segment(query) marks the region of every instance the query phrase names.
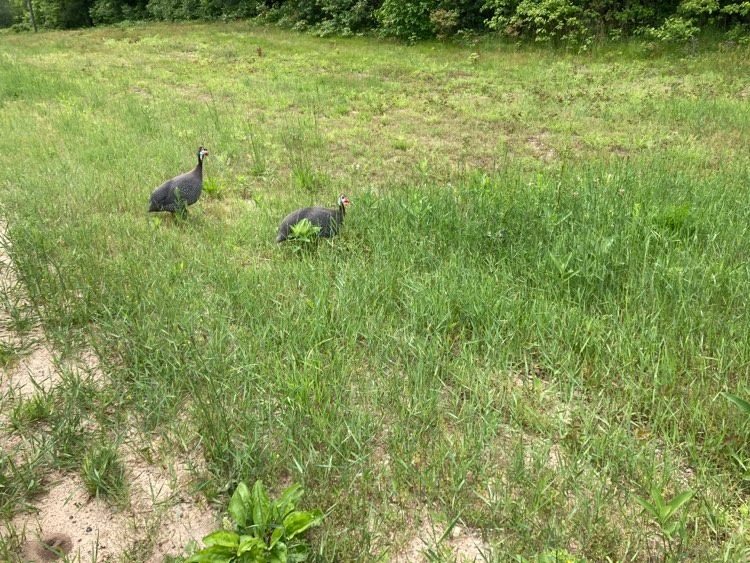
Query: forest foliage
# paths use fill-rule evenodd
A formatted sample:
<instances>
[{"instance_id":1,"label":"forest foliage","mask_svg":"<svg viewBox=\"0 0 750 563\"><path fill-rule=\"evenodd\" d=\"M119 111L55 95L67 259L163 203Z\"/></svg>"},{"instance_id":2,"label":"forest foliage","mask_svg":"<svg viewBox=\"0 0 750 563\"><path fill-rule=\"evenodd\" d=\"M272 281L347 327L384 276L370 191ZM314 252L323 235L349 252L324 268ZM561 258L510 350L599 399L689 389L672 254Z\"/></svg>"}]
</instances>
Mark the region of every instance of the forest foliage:
<instances>
[{"instance_id":1,"label":"forest foliage","mask_svg":"<svg viewBox=\"0 0 750 563\"><path fill-rule=\"evenodd\" d=\"M16 32L30 29L30 7L40 28L65 29L143 20L185 21L253 18L323 35L349 35L369 32L411 40L434 37L441 38L474 33L495 32L507 37L531 39L538 42L574 44L584 47L595 39L639 36L660 41L682 43L691 41L703 30L718 30L733 41L750 42L750 1L724 0L0 0L0 27L12 27Z\"/></svg>"}]
</instances>

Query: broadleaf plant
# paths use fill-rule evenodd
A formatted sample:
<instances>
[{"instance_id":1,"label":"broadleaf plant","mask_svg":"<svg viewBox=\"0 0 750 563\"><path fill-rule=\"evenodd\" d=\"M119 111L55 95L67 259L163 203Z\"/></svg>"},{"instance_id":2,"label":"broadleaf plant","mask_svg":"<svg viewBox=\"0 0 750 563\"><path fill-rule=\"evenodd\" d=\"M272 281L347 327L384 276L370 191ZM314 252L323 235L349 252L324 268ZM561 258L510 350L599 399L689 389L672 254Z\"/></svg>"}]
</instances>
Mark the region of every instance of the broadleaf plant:
<instances>
[{"instance_id":1,"label":"broadleaf plant","mask_svg":"<svg viewBox=\"0 0 750 563\"><path fill-rule=\"evenodd\" d=\"M304 243L308 243L316 241L321 230L320 227L305 217L305 218L293 225L287 238L289 240L295 240Z\"/></svg>"},{"instance_id":2,"label":"broadleaf plant","mask_svg":"<svg viewBox=\"0 0 750 563\"><path fill-rule=\"evenodd\" d=\"M750 403L736 395L724 391L723 395L731 402L744 414L750 416Z\"/></svg>"},{"instance_id":3,"label":"broadleaf plant","mask_svg":"<svg viewBox=\"0 0 750 563\"><path fill-rule=\"evenodd\" d=\"M320 510L310 511L298 511L294 509L304 492L299 484L294 484L289 487L274 501L270 500L261 481L257 480L251 491L244 482L240 482L233 494L228 507L228 511L235 530L218 530L204 537L203 542L206 547L193 554L185 563L255 563L266 562L275 563L302 562L307 560L309 550L301 535L311 527L319 525L323 519L323 514Z\"/></svg>"},{"instance_id":4,"label":"broadleaf plant","mask_svg":"<svg viewBox=\"0 0 750 563\"><path fill-rule=\"evenodd\" d=\"M684 519L678 517L677 513L683 506L692 499L694 493L691 491L684 491L676 495L669 501L665 499L660 490L656 487L652 487L650 491L650 499L648 500L638 496L633 497L644 510L658 525L662 533L663 537L671 552L675 540L680 538L684 529Z\"/></svg>"}]
</instances>

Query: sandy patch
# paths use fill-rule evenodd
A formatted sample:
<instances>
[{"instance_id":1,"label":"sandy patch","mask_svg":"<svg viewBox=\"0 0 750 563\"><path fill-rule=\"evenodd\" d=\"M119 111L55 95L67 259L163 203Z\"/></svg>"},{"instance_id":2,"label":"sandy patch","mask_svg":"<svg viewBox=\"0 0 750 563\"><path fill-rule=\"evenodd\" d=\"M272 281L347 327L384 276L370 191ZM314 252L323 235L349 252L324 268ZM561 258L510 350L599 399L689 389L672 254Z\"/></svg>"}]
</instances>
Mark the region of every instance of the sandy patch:
<instances>
[{"instance_id":1,"label":"sandy patch","mask_svg":"<svg viewBox=\"0 0 750 563\"><path fill-rule=\"evenodd\" d=\"M394 563L405 563L429 561L428 554L438 553L460 563L491 561L491 549L478 532L458 525L454 526L446 538L440 541L447 528L446 524L435 520L429 516L422 515L420 527L402 549L390 560Z\"/></svg>"},{"instance_id":2,"label":"sandy patch","mask_svg":"<svg viewBox=\"0 0 750 563\"><path fill-rule=\"evenodd\" d=\"M55 366L53 353L48 346L41 344L33 348L30 354L20 360L17 366L5 372L0 389L12 389L13 393L26 397L33 395L37 390L48 391L60 382L60 375Z\"/></svg>"},{"instance_id":3,"label":"sandy patch","mask_svg":"<svg viewBox=\"0 0 750 563\"><path fill-rule=\"evenodd\" d=\"M548 145L548 135L545 133L539 133L541 134L529 136L526 141L535 157L544 161L549 162L555 160L557 157L557 152L555 149Z\"/></svg>"},{"instance_id":4,"label":"sandy patch","mask_svg":"<svg viewBox=\"0 0 750 563\"><path fill-rule=\"evenodd\" d=\"M81 561L108 561L125 552L129 543L127 538L129 531L132 527L127 514L116 511L102 500L90 497L79 477L71 474L59 478L51 484L48 492L34 504L35 512L30 514L20 514L12 520L14 527L25 535L26 540L22 552L22 557L28 561L47 561L39 555L46 551L40 542L48 544L56 541L59 548L69 546L67 553L70 558L80 557Z\"/></svg>"},{"instance_id":5,"label":"sandy patch","mask_svg":"<svg viewBox=\"0 0 750 563\"><path fill-rule=\"evenodd\" d=\"M19 360L18 365L2 371L2 378L0 382L0 394L7 393L25 398L30 397L39 391L48 392L61 382L61 369L76 373L83 379L90 378L97 382L102 381L103 375L97 356L91 351L85 350L76 359L64 361L60 367L56 362L55 353L51 346L44 341L44 337L39 332L35 339L38 343L32 347L30 353Z\"/></svg>"},{"instance_id":6,"label":"sandy patch","mask_svg":"<svg viewBox=\"0 0 750 563\"><path fill-rule=\"evenodd\" d=\"M33 502L33 512L16 515L11 524L23 539L20 561L39 563L53 560L57 549L73 560L102 562L119 561L125 554L150 563L161 563L166 555L180 556L189 542L194 541L201 545L202 538L220 527L219 514L204 502L188 497L186 488L191 478L187 466L181 463L160 466L149 464L133 453L127 451L123 457L130 488L130 505L121 511L101 499L91 498L78 475L58 475L46 494Z\"/></svg>"},{"instance_id":7,"label":"sandy patch","mask_svg":"<svg viewBox=\"0 0 750 563\"><path fill-rule=\"evenodd\" d=\"M15 393L25 396L30 396L36 391L37 387L47 390L54 386L59 379L55 368L53 356L50 349L46 346L37 343L31 350L30 354L25 357L14 367L3 370L0 379L0 394L6 393L11 390ZM15 301L19 303L27 303L27 297L23 288L18 281L18 276L9 254L10 242L6 235L6 225L0 221L0 292L10 301ZM13 332L11 314L3 307L0 311L0 339L15 347L23 346L24 341L43 342L44 338L43 334L37 327L25 338Z\"/></svg>"},{"instance_id":8,"label":"sandy patch","mask_svg":"<svg viewBox=\"0 0 750 563\"><path fill-rule=\"evenodd\" d=\"M202 538L219 528L217 516L213 511L202 503L183 501L169 508L163 515L151 556L147 559L148 563L161 563L166 555L176 556L184 553L184 549L188 542L196 541L200 546Z\"/></svg>"},{"instance_id":9,"label":"sandy patch","mask_svg":"<svg viewBox=\"0 0 750 563\"><path fill-rule=\"evenodd\" d=\"M203 537L218 529L220 523L216 511L207 506L205 502L197 500L188 496L191 474L187 464L181 461L171 461L157 465L146 462L133 448L124 454L126 472L131 488L131 507L137 518L150 523L144 541L150 541L148 563L160 563L166 555L176 556L184 553L184 547L193 540L200 545Z\"/></svg>"}]
</instances>

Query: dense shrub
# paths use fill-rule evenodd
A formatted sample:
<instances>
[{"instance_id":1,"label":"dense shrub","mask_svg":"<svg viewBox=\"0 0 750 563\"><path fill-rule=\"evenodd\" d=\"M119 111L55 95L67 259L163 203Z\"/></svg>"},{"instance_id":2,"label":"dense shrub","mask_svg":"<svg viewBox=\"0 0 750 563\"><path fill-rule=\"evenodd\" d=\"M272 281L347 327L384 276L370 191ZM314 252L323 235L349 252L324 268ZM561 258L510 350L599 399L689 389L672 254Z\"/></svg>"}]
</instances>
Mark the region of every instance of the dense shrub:
<instances>
[{"instance_id":1,"label":"dense shrub","mask_svg":"<svg viewBox=\"0 0 750 563\"><path fill-rule=\"evenodd\" d=\"M0 28L10 27L15 21L14 14L11 6L8 0L0 0Z\"/></svg>"},{"instance_id":2,"label":"dense shrub","mask_svg":"<svg viewBox=\"0 0 750 563\"><path fill-rule=\"evenodd\" d=\"M141 0L131 3L114 0L94 0L94 3L90 10L90 17L95 25L106 24L110 24L125 20L139 20L144 19L147 15L146 4L146 0Z\"/></svg>"},{"instance_id":3,"label":"dense shrub","mask_svg":"<svg viewBox=\"0 0 750 563\"><path fill-rule=\"evenodd\" d=\"M201 20L260 17L264 20L322 35L338 34L347 35L369 31L410 40L429 37L447 38L464 31L493 31L503 36L527 38L540 42L586 45L595 37L616 39L633 35L644 36L662 42L681 43L693 40L703 29L721 29L733 42L746 43L750 27L750 1L724 0L345 0L33 0L39 26L50 28L68 28L148 18L162 20ZM25 0L0 0L0 28L29 21Z\"/></svg>"},{"instance_id":4,"label":"dense shrub","mask_svg":"<svg viewBox=\"0 0 750 563\"><path fill-rule=\"evenodd\" d=\"M590 25L595 18L595 13L579 6L571 0L521 0L509 14L508 6L509 2L505 0L493 0L498 9L494 17L489 20L488 24L491 28L513 36L529 36L540 42L554 41L573 42L578 43L583 41L589 33Z\"/></svg>"},{"instance_id":5,"label":"dense shrub","mask_svg":"<svg viewBox=\"0 0 750 563\"><path fill-rule=\"evenodd\" d=\"M66 29L90 26L94 23L90 16L90 12L93 2L92 0L33 0L35 13L38 24L44 27Z\"/></svg>"},{"instance_id":6,"label":"dense shrub","mask_svg":"<svg viewBox=\"0 0 750 563\"><path fill-rule=\"evenodd\" d=\"M413 40L431 36L433 32L433 27L430 20L430 16L439 6L438 0L385 0L380 8L376 13L377 20L383 34Z\"/></svg>"}]
</instances>

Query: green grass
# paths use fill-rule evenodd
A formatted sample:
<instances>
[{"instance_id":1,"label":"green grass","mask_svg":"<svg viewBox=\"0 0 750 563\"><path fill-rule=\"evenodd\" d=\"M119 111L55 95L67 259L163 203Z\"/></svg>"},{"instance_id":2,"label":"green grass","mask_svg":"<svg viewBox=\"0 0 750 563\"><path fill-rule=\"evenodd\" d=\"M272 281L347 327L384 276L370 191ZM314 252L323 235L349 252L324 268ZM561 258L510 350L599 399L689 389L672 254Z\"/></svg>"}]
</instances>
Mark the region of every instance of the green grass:
<instances>
[{"instance_id":1,"label":"green grass","mask_svg":"<svg viewBox=\"0 0 750 563\"><path fill-rule=\"evenodd\" d=\"M47 402L18 407L17 433L35 436L45 457L16 466L0 463L0 510L9 516L38 489L23 482L56 468L87 473L90 448L106 437L114 444L129 423L180 448L198 447L206 464L198 488L210 499L226 500L225 485L239 481L302 482L310 505L330 512L312 538L318 560L373 560L416 534L415 516L426 510L480 531L500 561L564 549L593 561L658 559L741 560L750 550L748 491L743 464L750 456L747 420L720 393L749 397L750 327L748 320L750 120L747 49L708 48L691 57L627 43L582 55L481 42L473 46L427 43L410 47L364 39L320 39L236 23L225 25L153 25L74 32L0 36L0 200L16 263L49 338L68 353L87 343L100 353L107 376L102 391L70 377L54 393L52 418L41 425ZM273 243L278 222L290 210L315 203L333 206L341 190L353 200L342 234L303 253ZM205 166L212 193L206 193L184 221L146 217L148 195L161 181L191 167L199 143L211 150ZM634 497L648 498L653 488L667 500L688 489L695 494L677 513L683 524L668 545Z\"/></svg>"},{"instance_id":2,"label":"green grass","mask_svg":"<svg viewBox=\"0 0 750 563\"><path fill-rule=\"evenodd\" d=\"M127 486L125 470L117 451L117 445L108 443L104 440L94 445L85 455L81 467L83 481L86 488L92 497L108 497L109 499L122 501L126 498Z\"/></svg>"}]
</instances>

